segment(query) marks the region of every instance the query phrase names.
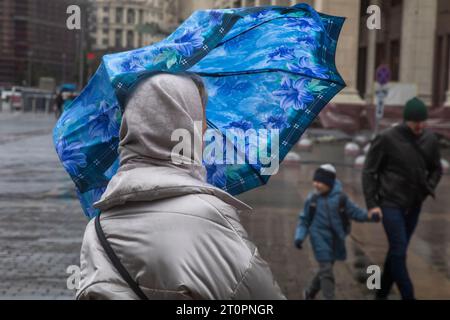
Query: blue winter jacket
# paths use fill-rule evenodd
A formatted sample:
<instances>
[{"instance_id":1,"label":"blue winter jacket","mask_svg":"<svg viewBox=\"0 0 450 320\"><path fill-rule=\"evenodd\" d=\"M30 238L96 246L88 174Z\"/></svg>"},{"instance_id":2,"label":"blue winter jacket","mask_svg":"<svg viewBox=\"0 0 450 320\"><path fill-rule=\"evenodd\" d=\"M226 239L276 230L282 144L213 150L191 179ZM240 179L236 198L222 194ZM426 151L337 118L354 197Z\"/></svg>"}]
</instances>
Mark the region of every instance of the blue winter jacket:
<instances>
[{"instance_id":1,"label":"blue winter jacket","mask_svg":"<svg viewBox=\"0 0 450 320\"><path fill-rule=\"evenodd\" d=\"M314 193L309 194L305 203L304 208L299 217L299 223L296 230L295 241L303 242L310 233L310 239L316 260L320 262L329 262L346 259L346 253L345 240L347 235L344 229L342 219L339 213L339 200L342 193L342 185L340 181L336 180L334 187L331 192L326 195L319 195L317 199L317 206L315 216L310 226L310 203ZM369 221L367 211L360 208L347 198L345 205L345 212L351 220L365 222Z\"/></svg>"}]
</instances>

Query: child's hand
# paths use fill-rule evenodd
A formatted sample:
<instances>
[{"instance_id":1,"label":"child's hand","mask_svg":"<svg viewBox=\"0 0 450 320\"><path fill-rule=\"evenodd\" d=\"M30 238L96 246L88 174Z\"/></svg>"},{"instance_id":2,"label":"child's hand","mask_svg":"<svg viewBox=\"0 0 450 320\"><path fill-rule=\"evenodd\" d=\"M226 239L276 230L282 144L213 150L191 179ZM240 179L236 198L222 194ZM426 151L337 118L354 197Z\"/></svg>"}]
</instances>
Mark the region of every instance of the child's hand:
<instances>
[{"instance_id":1,"label":"child's hand","mask_svg":"<svg viewBox=\"0 0 450 320\"><path fill-rule=\"evenodd\" d=\"M377 207L370 210L369 209L368 216L370 221L376 222L380 222L382 218L383 217L381 208Z\"/></svg>"},{"instance_id":2,"label":"child's hand","mask_svg":"<svg viewBox=\"0 0 450 320\"><path fill-rule=\"evenodd\" d=\"M295 243L295 247L300 250L302 249L302 241L298 240L296 240Z\"/></svg>"}]
</instances>

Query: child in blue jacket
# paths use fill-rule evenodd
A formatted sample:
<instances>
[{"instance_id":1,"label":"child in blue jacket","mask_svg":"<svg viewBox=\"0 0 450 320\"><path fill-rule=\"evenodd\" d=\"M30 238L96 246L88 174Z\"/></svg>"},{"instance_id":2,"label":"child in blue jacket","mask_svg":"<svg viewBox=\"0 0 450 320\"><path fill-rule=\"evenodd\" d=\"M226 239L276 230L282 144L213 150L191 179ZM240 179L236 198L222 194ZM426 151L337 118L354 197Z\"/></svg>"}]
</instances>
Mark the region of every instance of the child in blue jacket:
<instances>
[{"instance_id":1,"label":"child in blue jacket","mask_svg":"<svg viewBox=\"0 0 450 320\"><path fill-rule=\"evenodd\" d=\"M335 285L333 272L333 268L335 261L342 261L346 259L346 253L345 240L350 231L350 221L353 220L360 222L379 221L380 217L375 215L370 217L367 211L360 208L351 201L343 192L341 182L336 179L336 169L331 165L327 164L322 166L316 170L314 175L313 184L315 191L309 194L305 203L303 212L300 214L299 221L295 236L295 246L300 250L304 241L309 233L311 243L315 257L319 264L319 270L306 290L304 290L304 299L309 300L314 299L318 292L322 290L323 299L330 300L334 299L334 289Z\"/></svg>"}]
</instances>

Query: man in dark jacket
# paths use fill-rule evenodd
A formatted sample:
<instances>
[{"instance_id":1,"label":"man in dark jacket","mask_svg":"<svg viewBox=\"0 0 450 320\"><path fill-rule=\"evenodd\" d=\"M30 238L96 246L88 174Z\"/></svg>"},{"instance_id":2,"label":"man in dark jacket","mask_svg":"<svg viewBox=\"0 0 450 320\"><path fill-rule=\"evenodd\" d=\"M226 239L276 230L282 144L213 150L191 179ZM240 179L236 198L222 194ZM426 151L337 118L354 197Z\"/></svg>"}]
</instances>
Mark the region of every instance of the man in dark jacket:
<instances>
[{"instance_id":1,"label":"man in dark jacket","mask_svg":"<svg viewBox=\"0 0 450 320\"><path fill-rule=\"evenodd\" d=\"M414 98L407 103L404 110L404 123L389 129L378 135L373 141L364 166L363 175L363 186L366 203L370 213L383 212L383 224L389 243L389 250L385 261L384 270L381 282L381 288L377 293L377 299L386 299L394 283L398 286L403 300L415 299L413 286L408 273L406 263L407 248L416 226L423 202L430 195L434 197L434 192L442 175L439 146L437 137L425 129L425 122L428 117L427 108L421 100Z\"/></svg>"}]
</instances>

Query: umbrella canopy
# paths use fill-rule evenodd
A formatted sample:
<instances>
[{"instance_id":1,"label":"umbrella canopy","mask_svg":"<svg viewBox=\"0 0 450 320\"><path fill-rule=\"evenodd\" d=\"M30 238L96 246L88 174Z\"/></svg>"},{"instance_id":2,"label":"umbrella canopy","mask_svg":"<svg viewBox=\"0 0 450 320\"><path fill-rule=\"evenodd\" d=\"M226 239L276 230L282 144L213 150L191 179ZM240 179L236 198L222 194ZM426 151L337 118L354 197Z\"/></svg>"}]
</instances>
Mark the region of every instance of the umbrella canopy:
<instances>
[{"instance_id":1,"label":"umbrella canopy","mask_svg":"<svg viewBox=\"0 0 450 320\"><path fill-rule=\"evenodd\" d=\"M208 92L207 117L208 126L220 132L228 143L225 132L230 129L246 131L251 130L272 130L277 132L276 139L279 144L276 155L268 152L267 156L281 162L323 108L346 85L335 67L335 52L340 31L345 18L319 14L305 3L291 7L262 7L197 11L166 39L154 45L130 51L104 56L100 67L68 111L63 113L54 130L54 141L57 152L65 168L75 183L79 197L86 215L91 218L99 213L91 205L101 197L109 181L118 169L118 148L121 117L126 100L139 81L158 72L192 72L202 77ZM266 183L271 175L265 175L262 169L268 167L257 158L255 162L249 161L250 154L245 152L241 155L243 162L233 163L206 161L208 182L235 195ZM270 134L262 144L266 150L276 141ZM245 144L253 144L246 139ZM224 148L224 153L231 151Z\"/></svg>"}]
</instances>

